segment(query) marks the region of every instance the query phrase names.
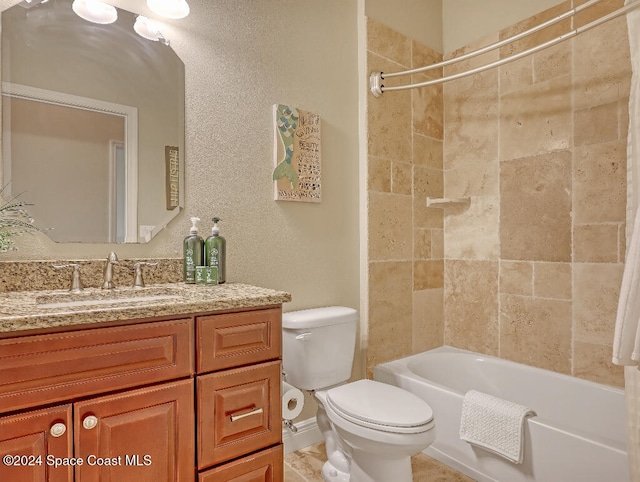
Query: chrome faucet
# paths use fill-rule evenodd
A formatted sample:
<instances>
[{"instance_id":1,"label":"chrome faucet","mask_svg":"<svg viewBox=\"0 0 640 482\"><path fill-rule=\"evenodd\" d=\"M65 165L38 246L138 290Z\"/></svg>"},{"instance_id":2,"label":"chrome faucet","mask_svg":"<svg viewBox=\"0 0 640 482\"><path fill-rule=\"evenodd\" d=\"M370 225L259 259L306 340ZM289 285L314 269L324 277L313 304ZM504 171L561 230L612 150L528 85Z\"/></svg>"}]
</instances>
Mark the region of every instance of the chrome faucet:
<instances>
[{"instance_id":1,"label":"chrome faucet","mask_svg":"<svg viewBox=\"0 0 640 482\"><path fill-rule=\"evenodd\" d=\"M103 272L104 274L104 282L102 286L103 289L111 289L115 288L115 284L113 282L113 265L118 264L118 258L115 252L110 252L106 260L106 264Z\"/></svg>"}]
</instances>

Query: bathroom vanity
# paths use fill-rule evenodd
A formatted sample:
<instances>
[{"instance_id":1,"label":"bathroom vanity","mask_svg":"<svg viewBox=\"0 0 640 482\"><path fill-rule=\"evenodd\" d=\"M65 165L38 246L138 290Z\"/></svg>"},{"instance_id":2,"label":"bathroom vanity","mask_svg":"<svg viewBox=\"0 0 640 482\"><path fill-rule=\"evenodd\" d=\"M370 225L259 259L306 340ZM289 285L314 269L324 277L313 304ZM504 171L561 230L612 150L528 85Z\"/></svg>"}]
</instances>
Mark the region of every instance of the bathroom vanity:
<instances>
[{"instance_id":1,"label":"bathroom vanity","mask_svg":"<svg viewBox=\"0 0 640 482\"><path fill-rule=\"evenodd\" d=\"M281 303L291 300L288 293L235 284L206 287L177 284L157 286L141 291L123 290L106 294L98 290L77 294L48 291L7 293L0 295L0 456L0 480L64 482L69 481L192 481L205 482L235 480L283 481L283 457L280 394L281 352Z\"/></svg>"}]
</instances>

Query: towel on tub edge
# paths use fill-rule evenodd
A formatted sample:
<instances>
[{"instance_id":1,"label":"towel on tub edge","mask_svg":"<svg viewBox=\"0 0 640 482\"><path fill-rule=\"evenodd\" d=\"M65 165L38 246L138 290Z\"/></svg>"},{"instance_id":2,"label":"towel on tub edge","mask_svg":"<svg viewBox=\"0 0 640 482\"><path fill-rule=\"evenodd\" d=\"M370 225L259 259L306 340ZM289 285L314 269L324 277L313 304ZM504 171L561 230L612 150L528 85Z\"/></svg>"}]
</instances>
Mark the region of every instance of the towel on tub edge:
<instances>
[{"instance_id":1,"label":"towel on tub edge","mask_svg":"<svg viewBox=\"0 0 640 482\"><path fill-rule=\"evenodd\" d=\"M524 423L527 416L535 415L534 411L525 406L489 395L472 389L464 395L460 427L460 435L461 439L470 443L484 448L504 457L514 463L519 464L523 462Z\"/></svg>"}]
</instances>

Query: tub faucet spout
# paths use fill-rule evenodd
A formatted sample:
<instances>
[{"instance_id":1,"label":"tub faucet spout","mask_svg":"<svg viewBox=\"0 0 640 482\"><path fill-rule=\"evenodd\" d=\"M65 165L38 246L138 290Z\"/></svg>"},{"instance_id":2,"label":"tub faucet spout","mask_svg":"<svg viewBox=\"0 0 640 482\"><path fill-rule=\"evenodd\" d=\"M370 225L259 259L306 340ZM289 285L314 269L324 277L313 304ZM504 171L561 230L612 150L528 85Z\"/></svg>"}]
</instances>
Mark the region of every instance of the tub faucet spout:
<instances>
[{"instance_id":1,"label":"tub faucet spout","mask_svg":"<svg viewBox=\"0 0 640 482\"><path fill-rule=\"evenodd\" d=\"M104 289L114 289L115 285L113 281L113 265L118 264L118 258L115 252L110 252L106 260L104 271L104 281L102 287Z\"/></svg>"}]
</instances>

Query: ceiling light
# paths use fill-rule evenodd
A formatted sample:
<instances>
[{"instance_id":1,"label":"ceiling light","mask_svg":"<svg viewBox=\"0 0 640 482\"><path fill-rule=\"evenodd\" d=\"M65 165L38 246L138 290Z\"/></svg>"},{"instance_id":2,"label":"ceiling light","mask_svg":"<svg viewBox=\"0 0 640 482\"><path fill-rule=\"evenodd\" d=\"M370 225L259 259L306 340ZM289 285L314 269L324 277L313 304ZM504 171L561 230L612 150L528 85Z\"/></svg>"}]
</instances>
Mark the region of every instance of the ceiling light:
<instances>
[{"instance_id":1,"label":"ceiling light","mask_svg":"<svg viewBox=\"0 0 640 482\"><path fill-rule=\"evenodd\" d=\"M113 6L98 0L74 0L72 6L73 11L79 16L84 19L91 22L101 24L109 24L115 22L117 19L117 11Z\"/></svg>"},{"instance_id":2,"label":"ceiling light","mask_svg":"<svg viewBox=\"0 0 640 482\"><path fill-rule=\"evenodd\" d=\"M190 10L189 6L185 0L147 0L147 6L155 13L166 18L175 19L184 18L189 14Z\"/></svg>"},{"instance_id":3,"label":"ceiling light","mask_svg":"<svg viewBox=\"0 0 640 482\"><path fill-rule=\"evenodd\" d=\"M169 45L169 41L162 35L157 24L146 17L141 15L139 15L136 19L134 26L134 31L139 35L149 40L155 41L159 41L165 45Z\"/></svg>"}]
</instances>

